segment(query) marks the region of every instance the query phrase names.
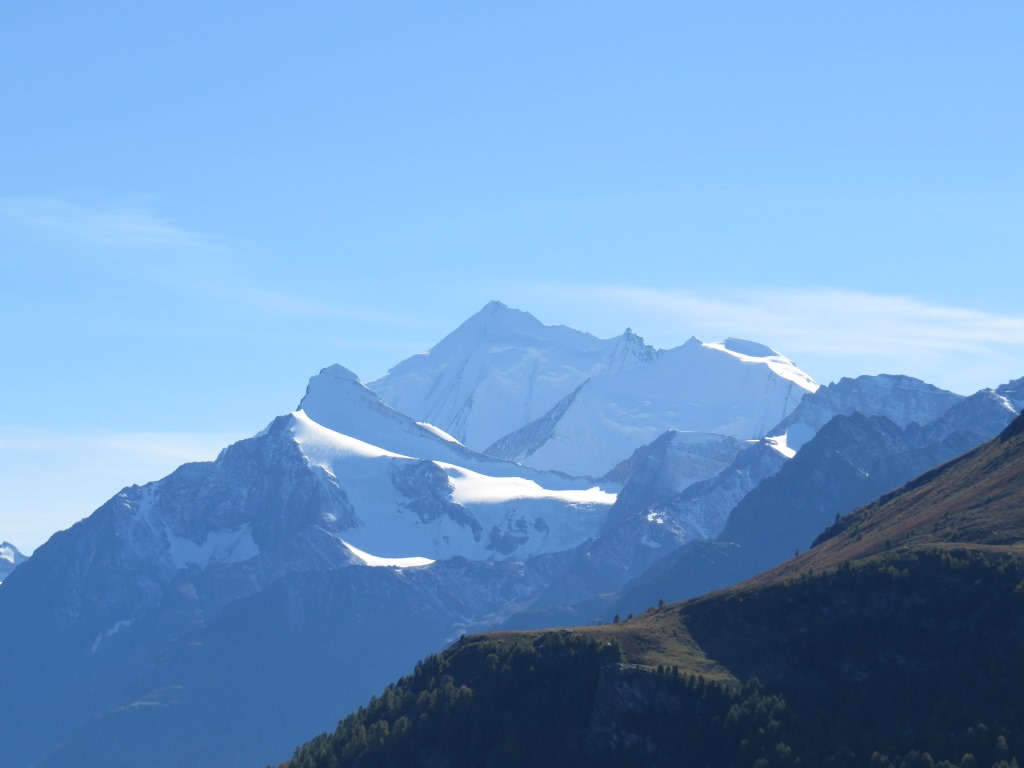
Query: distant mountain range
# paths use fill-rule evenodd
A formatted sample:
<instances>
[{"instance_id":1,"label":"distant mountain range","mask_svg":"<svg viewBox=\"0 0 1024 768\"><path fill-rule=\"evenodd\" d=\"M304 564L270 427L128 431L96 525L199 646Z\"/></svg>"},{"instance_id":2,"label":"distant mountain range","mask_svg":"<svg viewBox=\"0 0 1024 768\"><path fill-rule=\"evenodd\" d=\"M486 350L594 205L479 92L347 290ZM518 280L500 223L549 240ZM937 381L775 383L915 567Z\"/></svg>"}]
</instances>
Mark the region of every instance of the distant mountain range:
<instances>
[{"instance_id":1,"label":"distant mountain range","mask_svg":"<svg viewBox=\"0 0 1024 768\"><path fill-rule=\"evenodd\" d=\"M468 637L420 663L413 672L329 732L301 747L286 768L407 765L759 766L1012 766L1024 759L1024 703L1019 694L1024 672L1024 580L1024 417L1018 417L996 439L924 475L834 523L807 552L748 582L686 603L653 607L641 616L603 626Z\"/></svg>"},{"instance_id":2,"label":"distant mountain range","mask_svg":"<svg viewBox=\"0 0 1024 768\"><path fill-rule=\"evenodd\" d=\"M297 744L330 726L423 658L470 631L599 621L730 584L789 558L853 508L997 434L1021 410L1024 379L965 398L903 376L859 377L820 388L791 362L763 344L733 339L708 344L693 338L673 350L655 350L630 331L610 341L540 321L493 301L425 354L406 360L368 387L339 364L314 375L295 412L278 416L259 434L225 448L214 462L186 464L162 480L123 489L88 518L53 537L0 583L0 677L5 766L244 766L284 759Z\"/></svg>"}]
</instances>

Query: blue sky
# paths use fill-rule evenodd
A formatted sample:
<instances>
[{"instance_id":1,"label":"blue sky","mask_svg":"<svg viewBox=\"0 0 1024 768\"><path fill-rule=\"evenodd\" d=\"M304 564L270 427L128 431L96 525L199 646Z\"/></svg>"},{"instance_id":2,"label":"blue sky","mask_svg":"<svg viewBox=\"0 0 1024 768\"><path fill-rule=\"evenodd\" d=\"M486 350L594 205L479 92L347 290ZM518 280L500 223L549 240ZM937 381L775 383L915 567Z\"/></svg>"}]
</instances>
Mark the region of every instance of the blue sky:
<instances>
[{"instance_id":1,"label":"blue sky","mask_svg":"<svg viewBox=\"0 0 1024 768\"><path fill-rule=\"evenodd\" d=\"M154 479L188 458L205 458L295 406L311 373L338 361L370 380L406 356L426 349L493 297L543 319L611 337L629 326L658 346L673 346L689 338L751 337L776 347L823 383L848 375L900 371L964 393L1024 375L1024 304L1020 301L1024 238L1024 8L1009 1L968 8L958 3L363 3L97 3L6 3L0 17L0 335L4 362L0 382L0 536L30 550L128 484Z\"/></svg>"}]
</instances>

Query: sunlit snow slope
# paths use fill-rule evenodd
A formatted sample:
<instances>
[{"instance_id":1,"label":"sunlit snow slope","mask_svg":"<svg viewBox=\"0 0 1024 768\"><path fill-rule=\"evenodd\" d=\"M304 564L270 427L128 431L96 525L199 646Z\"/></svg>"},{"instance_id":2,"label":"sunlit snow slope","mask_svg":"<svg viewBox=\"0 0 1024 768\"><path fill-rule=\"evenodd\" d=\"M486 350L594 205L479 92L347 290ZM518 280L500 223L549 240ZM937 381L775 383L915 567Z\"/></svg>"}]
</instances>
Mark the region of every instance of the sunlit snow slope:
<instances>
[{"instance_id":1,"label":"sunlit snow slope","mask_svg":"<svg viewBox=\"0 0 1024 768\"><path fill-rule=\"evenodd\" d=\"M600 476L639 447L650 442L668 429L752 439L761 437L796 407L805 394L816 391L818 384L786 358L764 345L733 339L711 344L692 338L682 346L663 352L645 366L594 377L542 418L490 446L486 452L543 469L555 469L579 475Z\"/></svg>"},{"instance_id":2,"label":"sunlit snow slope","mask_svg":"<svg viewBox=\"0 0 1024 768\"><path fill-rule=\"evenodd\" d=\"M644 365L657 356L655 351L629 330L619 337L604 340L564 326L546 326L528 313L513 309L493 300L426 353L404 360L369 387L396 409L439 428L477 451L541 416L590 377Z\"/></svg>"}]
</instances>

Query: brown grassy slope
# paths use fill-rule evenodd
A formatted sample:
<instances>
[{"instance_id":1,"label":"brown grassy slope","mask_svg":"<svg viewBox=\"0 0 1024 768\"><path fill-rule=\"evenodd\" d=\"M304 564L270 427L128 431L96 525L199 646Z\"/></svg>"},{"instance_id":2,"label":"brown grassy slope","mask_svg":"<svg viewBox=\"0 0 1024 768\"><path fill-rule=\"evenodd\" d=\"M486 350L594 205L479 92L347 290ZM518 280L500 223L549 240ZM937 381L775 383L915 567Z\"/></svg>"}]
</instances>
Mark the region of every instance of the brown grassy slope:
<instances>
[{"instance_id":1,"label":"brown grassy slope","mask_svg":"<svg viewBox=\"0 0 1024 768\"><path fill-rule=\"evenodd\" d=\"M783 581L810 571L820 571L837 567L845 561L855 561L888 552L951 548L1000 551L1024 555L1024 416L1020 416L997 437L960 457L933 469L876 501L851 513L819 537L817 544L805 553L745 583L744 588Z\"/></svg>"},{"instance_id":2,"label":"brown grassy slope","mask_svg":"<svg viewBox=\"0 0 1024 768\"><path fill-rule=\"evenodd\" d=\"M595 639L601 642L616 642L622 648L622 662L653 668L660 665L670 669L676 667L690 674L703 676L707 680L733 685L738 683L737 679L724 667L707 656L680 620L678 606L650 609L639 616L617 623L594 626L584 626L552 631L570 632ZM512 632L496 632L478 636L481 640L485 639L513 641L517 639L532 641L552 630L528 630Z\"/></svg>"},{"instance_id":3,"label":"brown grassy slope","mask_svg":"<svg viewBox=\"0 0 1024 768\"><path fill-rule=\"evenodd\" d=\"M625 662L652 667L662 664L723 682L737 681L731 670L711 657L694 638L686 623L690 609L708 601L727 600L785 584L800 576L838 568L844 562L863 560L883 554L952 548L995 551L1024 556L1024 417L1018 417L1000 436L956 459L936 468L874 502L849 514L819 538L819 543L805 553L761 575L733 587L680 604L653 610L620 624L573 628L578 632L621 644ZM496 633L489 637L538 637L542 632Z\"/></svg>"}]
</instances>

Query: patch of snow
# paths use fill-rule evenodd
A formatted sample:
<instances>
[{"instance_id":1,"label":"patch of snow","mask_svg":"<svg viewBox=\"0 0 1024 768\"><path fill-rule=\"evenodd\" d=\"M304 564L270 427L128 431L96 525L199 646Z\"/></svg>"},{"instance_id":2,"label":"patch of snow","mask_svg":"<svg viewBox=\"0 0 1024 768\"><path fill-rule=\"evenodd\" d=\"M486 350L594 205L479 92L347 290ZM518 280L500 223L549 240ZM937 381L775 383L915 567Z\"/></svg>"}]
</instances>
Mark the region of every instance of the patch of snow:
<instances>
[{"instance_id":1,"label":"patch of snow","mask_svg":"<svg viewBox=\"0 0 1024 768\"><path fill-rule=\"evenodd\" d=\"M993 392L999 403L1004 408L1010 413L1015 415L1019 414L1013 403L1007 398L997 392Z\"/></svg>"},{"instance_id":2,"label":"patch of snow","mask_svg":"<svg viewBox=\"0 0 1024 768\"><path fill-rule=\"evenodd\" d=\"M365 552L355 547L342 539L341 541L347 549L367 566L374 567L387 567L404 568L421 567L431 565L437 561L424 557L411 557L389 558L375 556Z\"/></svg>"},{"instance_id":3,"label":"patch of snow","mask_svg":"<svg viewBox=\"0 0 1024 768\"><path fill-rule=\"evenodd\" d=\"M451 499L458 504L488 504L501 503L518 499L555 499L574 504L602 504L610 506L616 501L616 494L607 492L596 486L583 490L555 490L545 489L532 480L519 477L491 477L453 465L440 462L434 462L448 474L452 488Z\"/></svg>"},{"instance_id":4,"label":"patch of snow","mask_svg":"<svg viewBox=\"0 0 1024 768\"><path fill-rule=\"evenodd\" d=\"M651 538L649 534L645 531L640 540L640 543L650 549L657 549L662 547L664 545L662 543Z\"/></svg>"},{"instance_id":5,"label":"patch of snow","mask_svg":"<svg viewBox=\"0 0 1024 768\"><path fill-rule=\"evenodd\" d=\"M796 454L796 450L787 446L787 434L782 434L784 435L765 438L767 444L779 453L788 459L793 458Z\"/></svg>"},{"instance_id":6,"label":"patch of snow","mask_svg":"<svg viewBox=\"0 0 1024 768\"><path fill-rule=\"evenodd\" d=\"M132 624L135 619L125 619L117 622L109 629L105 632L97 637L94 641L91 648L91 653L95 653L104 639L113 635Z\"/></svg>"},{"instance_id":7,"label":"patch of snow","mask_svg":"<svg viewBox=\"0 0 1024 768\"><path fill-rule=\"evenodd\" d=\"M209 532L202 543L197 543L185 538L177 536L168 531L167 537L170 556L175 568L179 570L195 565L204 568L212 562L231 563L243 562L259 555L260 549L253 538L250 525L246 524L237 529Z\"/></svg>"},{"instance_id":8,"label":"patch of snow","mask_svg":"<svg viewBox=\"0 0 1024 768\"><path fill-rule=\"evenodd\" d=\"M447 441L462 445L458 440L440 428L427 422L415 422L420 426Z\"/></svg>"},{"instance_id":9,"label":"patch of snow","mask_svg":"<svg viewBox=\"0 0 1024 768\"><path fill-rule=\"evenodd\" d=\"M617 495L593 487L594 481L540 472L511 463L477 455L407 419L409 426L425 438L405 445L426 454L403 455L337 432L301 411L292 414L291 434L309 465L325 472L344 493L357 520L343 531L345 543L367 553L389 553L387 560L426 556L435 560L459 555L471 559L517 558L571 548L596 534L605 521ZM348 411L348 424L366 424L365 419L357 407ZM401 422L369 400L363 406L385 415L395 424Z\"/></svg>"}]
</instances>

